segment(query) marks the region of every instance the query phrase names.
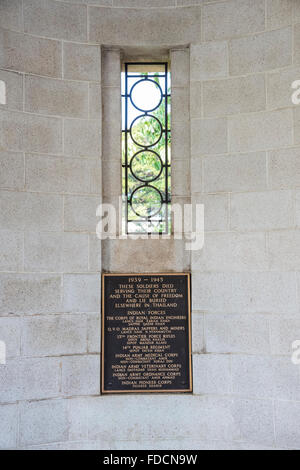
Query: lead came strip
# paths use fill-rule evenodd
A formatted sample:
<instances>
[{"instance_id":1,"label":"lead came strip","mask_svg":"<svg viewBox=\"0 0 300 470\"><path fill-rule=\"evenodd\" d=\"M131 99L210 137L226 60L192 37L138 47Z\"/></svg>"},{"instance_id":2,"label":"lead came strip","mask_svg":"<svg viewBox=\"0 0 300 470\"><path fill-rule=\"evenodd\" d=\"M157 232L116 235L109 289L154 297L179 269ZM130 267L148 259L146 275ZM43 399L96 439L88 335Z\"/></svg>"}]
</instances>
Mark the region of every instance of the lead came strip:
<instances>
[{"instance_id":1,"label":"lead came strip","mask_svg":"<svg viewBox=\"0 0 300 470\"><path fill-rule=\"evenodd\" d=\"M168 63L125 63L125 70L122 74L122 112L123 116L122 133L122 154L124 210L124 229L126 234L138 233L155 234L170 234L169 208L171 197L170 172L170 112L170 74L168 70Z\"/></svg>"}]
</instances>

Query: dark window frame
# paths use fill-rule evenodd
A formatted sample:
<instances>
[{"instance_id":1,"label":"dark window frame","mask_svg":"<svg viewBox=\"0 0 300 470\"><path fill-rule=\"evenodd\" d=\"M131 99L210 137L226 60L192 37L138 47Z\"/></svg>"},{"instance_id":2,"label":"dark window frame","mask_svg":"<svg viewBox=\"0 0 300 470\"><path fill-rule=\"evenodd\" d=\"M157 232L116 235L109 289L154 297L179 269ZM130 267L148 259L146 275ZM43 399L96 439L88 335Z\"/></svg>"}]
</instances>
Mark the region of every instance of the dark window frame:
<instances>
[{"instance_id":1,"label":"dark window frame","mask_svg":"<svg viewBox=\"0 0 300 470\"><path fill-rule=\"evenodd\" d=\"M124 145L122 142L122 149L124 147L125 159L122 163L122 181L124 173L125 184L122 183L122 192L125 208L123 215L125 222L125 234L170 235L170 222L169 218L170 214L171 193L170 176L170 171L171 165L169 151L169 141L171 132L168 114L171 93L168 93L169 83L168 76L169 70L169 66L168 62L124 62L125 74L125 93L121 94L125 117L124 121L125 129L122 125L122 135L124 135ZM128 105L129 101L141 114L137 117L152 116L152 111L144 111L136 107L131 98L131 93L135 84L142 80L150 80L156 77L163 78L164 86L160 87L162 96L161 102L157 109L164 104L164 122L160 122L161 134L159 142L164 135L164 157L161 161L162 172L164 175L164 192L155 187L155 180L147 181L137 179L135 174L132 171L132 161L139 151L133 155L129 155L128 146L129 139L133 140L131 131L134 120L129 123L128 116ZM145 187L152 187L159 192L161 201L161 212L158 219L155 214L145 217L138 215L139 219L129 220L129 211L133 211L132 199L135 192L139 189ZM144 222L153 223L162 223L164 230L153 231L149 230L140 232L128 230L131 222L140 223ZM164 72L153 74L149 73L145 75L143 73L129 73L130 66L163 66ZM134 191L130 192L128 182L129 175L135 179L141 185L136 187ZM144 145L136 144L140 148L140 152L152 151L151 148L155 145ZM129 87L128 81L130 76L130 79L136 78L136 82Z\"/></svg>"}]
</instances>

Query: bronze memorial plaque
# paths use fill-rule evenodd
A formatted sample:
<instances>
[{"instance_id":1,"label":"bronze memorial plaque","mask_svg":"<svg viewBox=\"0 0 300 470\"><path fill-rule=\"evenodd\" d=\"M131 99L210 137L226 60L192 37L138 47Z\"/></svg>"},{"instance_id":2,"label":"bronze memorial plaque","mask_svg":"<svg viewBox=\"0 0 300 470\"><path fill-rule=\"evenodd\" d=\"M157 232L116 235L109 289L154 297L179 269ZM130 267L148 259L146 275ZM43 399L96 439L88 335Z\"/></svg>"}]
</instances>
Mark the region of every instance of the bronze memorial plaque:
<instances>
[{"instance_id":1,"label":"bronze memorial plaque","mask_svg":"<svg viewBox=\"0 0 300 470\"><path fill-rule=\"evenodd\" d=\"M101 387L102 393L177 392L192 392L191 319L191 285L189 273L171 274L103 274L102 285L102 354Z\"/></svg>"}]
</instances>

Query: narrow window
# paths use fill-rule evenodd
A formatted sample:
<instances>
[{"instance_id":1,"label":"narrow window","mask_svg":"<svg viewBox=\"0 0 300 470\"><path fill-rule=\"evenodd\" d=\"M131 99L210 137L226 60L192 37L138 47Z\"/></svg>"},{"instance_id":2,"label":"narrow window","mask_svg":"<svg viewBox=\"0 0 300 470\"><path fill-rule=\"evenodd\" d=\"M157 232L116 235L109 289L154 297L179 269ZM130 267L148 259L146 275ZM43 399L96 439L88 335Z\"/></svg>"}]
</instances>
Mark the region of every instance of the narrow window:
<instances>
[{"instance_id":1,"label":"narrow window","mask_svg":"<svg viewBox=\"0 0 300 470\"><path fill-rule=\"evenodd\" d=\"M169 208L171 199L170 163L171 159L170 102L170 74L168 70L168 63L125 63L121 78L122 86L122 188L124 213L123 214L123 229L126 234L170 234L170 212Z\"/></svg>"}]
</instances>

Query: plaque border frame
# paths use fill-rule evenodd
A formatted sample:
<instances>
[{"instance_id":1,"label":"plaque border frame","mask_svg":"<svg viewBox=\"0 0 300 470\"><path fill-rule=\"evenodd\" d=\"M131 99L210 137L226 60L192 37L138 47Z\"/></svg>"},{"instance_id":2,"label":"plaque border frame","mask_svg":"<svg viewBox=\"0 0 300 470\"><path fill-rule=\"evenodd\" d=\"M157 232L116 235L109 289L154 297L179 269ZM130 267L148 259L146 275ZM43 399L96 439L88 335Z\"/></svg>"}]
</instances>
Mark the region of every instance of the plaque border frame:
<instances>
[{"instance_id":1,"label":"plaque border frame","mask_svg":"<svg viewBox=\"0 0 300 470\"><path fill-rule=\"evenodd\" d=\"M191 307L192 292L191 289L191 272L169 272L167 273L102 273L101 288L101 341L100 349L101 353L100 390L101 395L116 394L135 394L146 393L150 394L157 393L163 394L170 393L168 394L176 393L193 394L193 378L192 355L192 330ZM188 286L188 343L189 365L189 388L185 389L151 390L105 390L104 385L104 318L105 314L104 289L105 278L115 276L166 276L177 276L187 276Z\"/></svg>"}]
</instances>

